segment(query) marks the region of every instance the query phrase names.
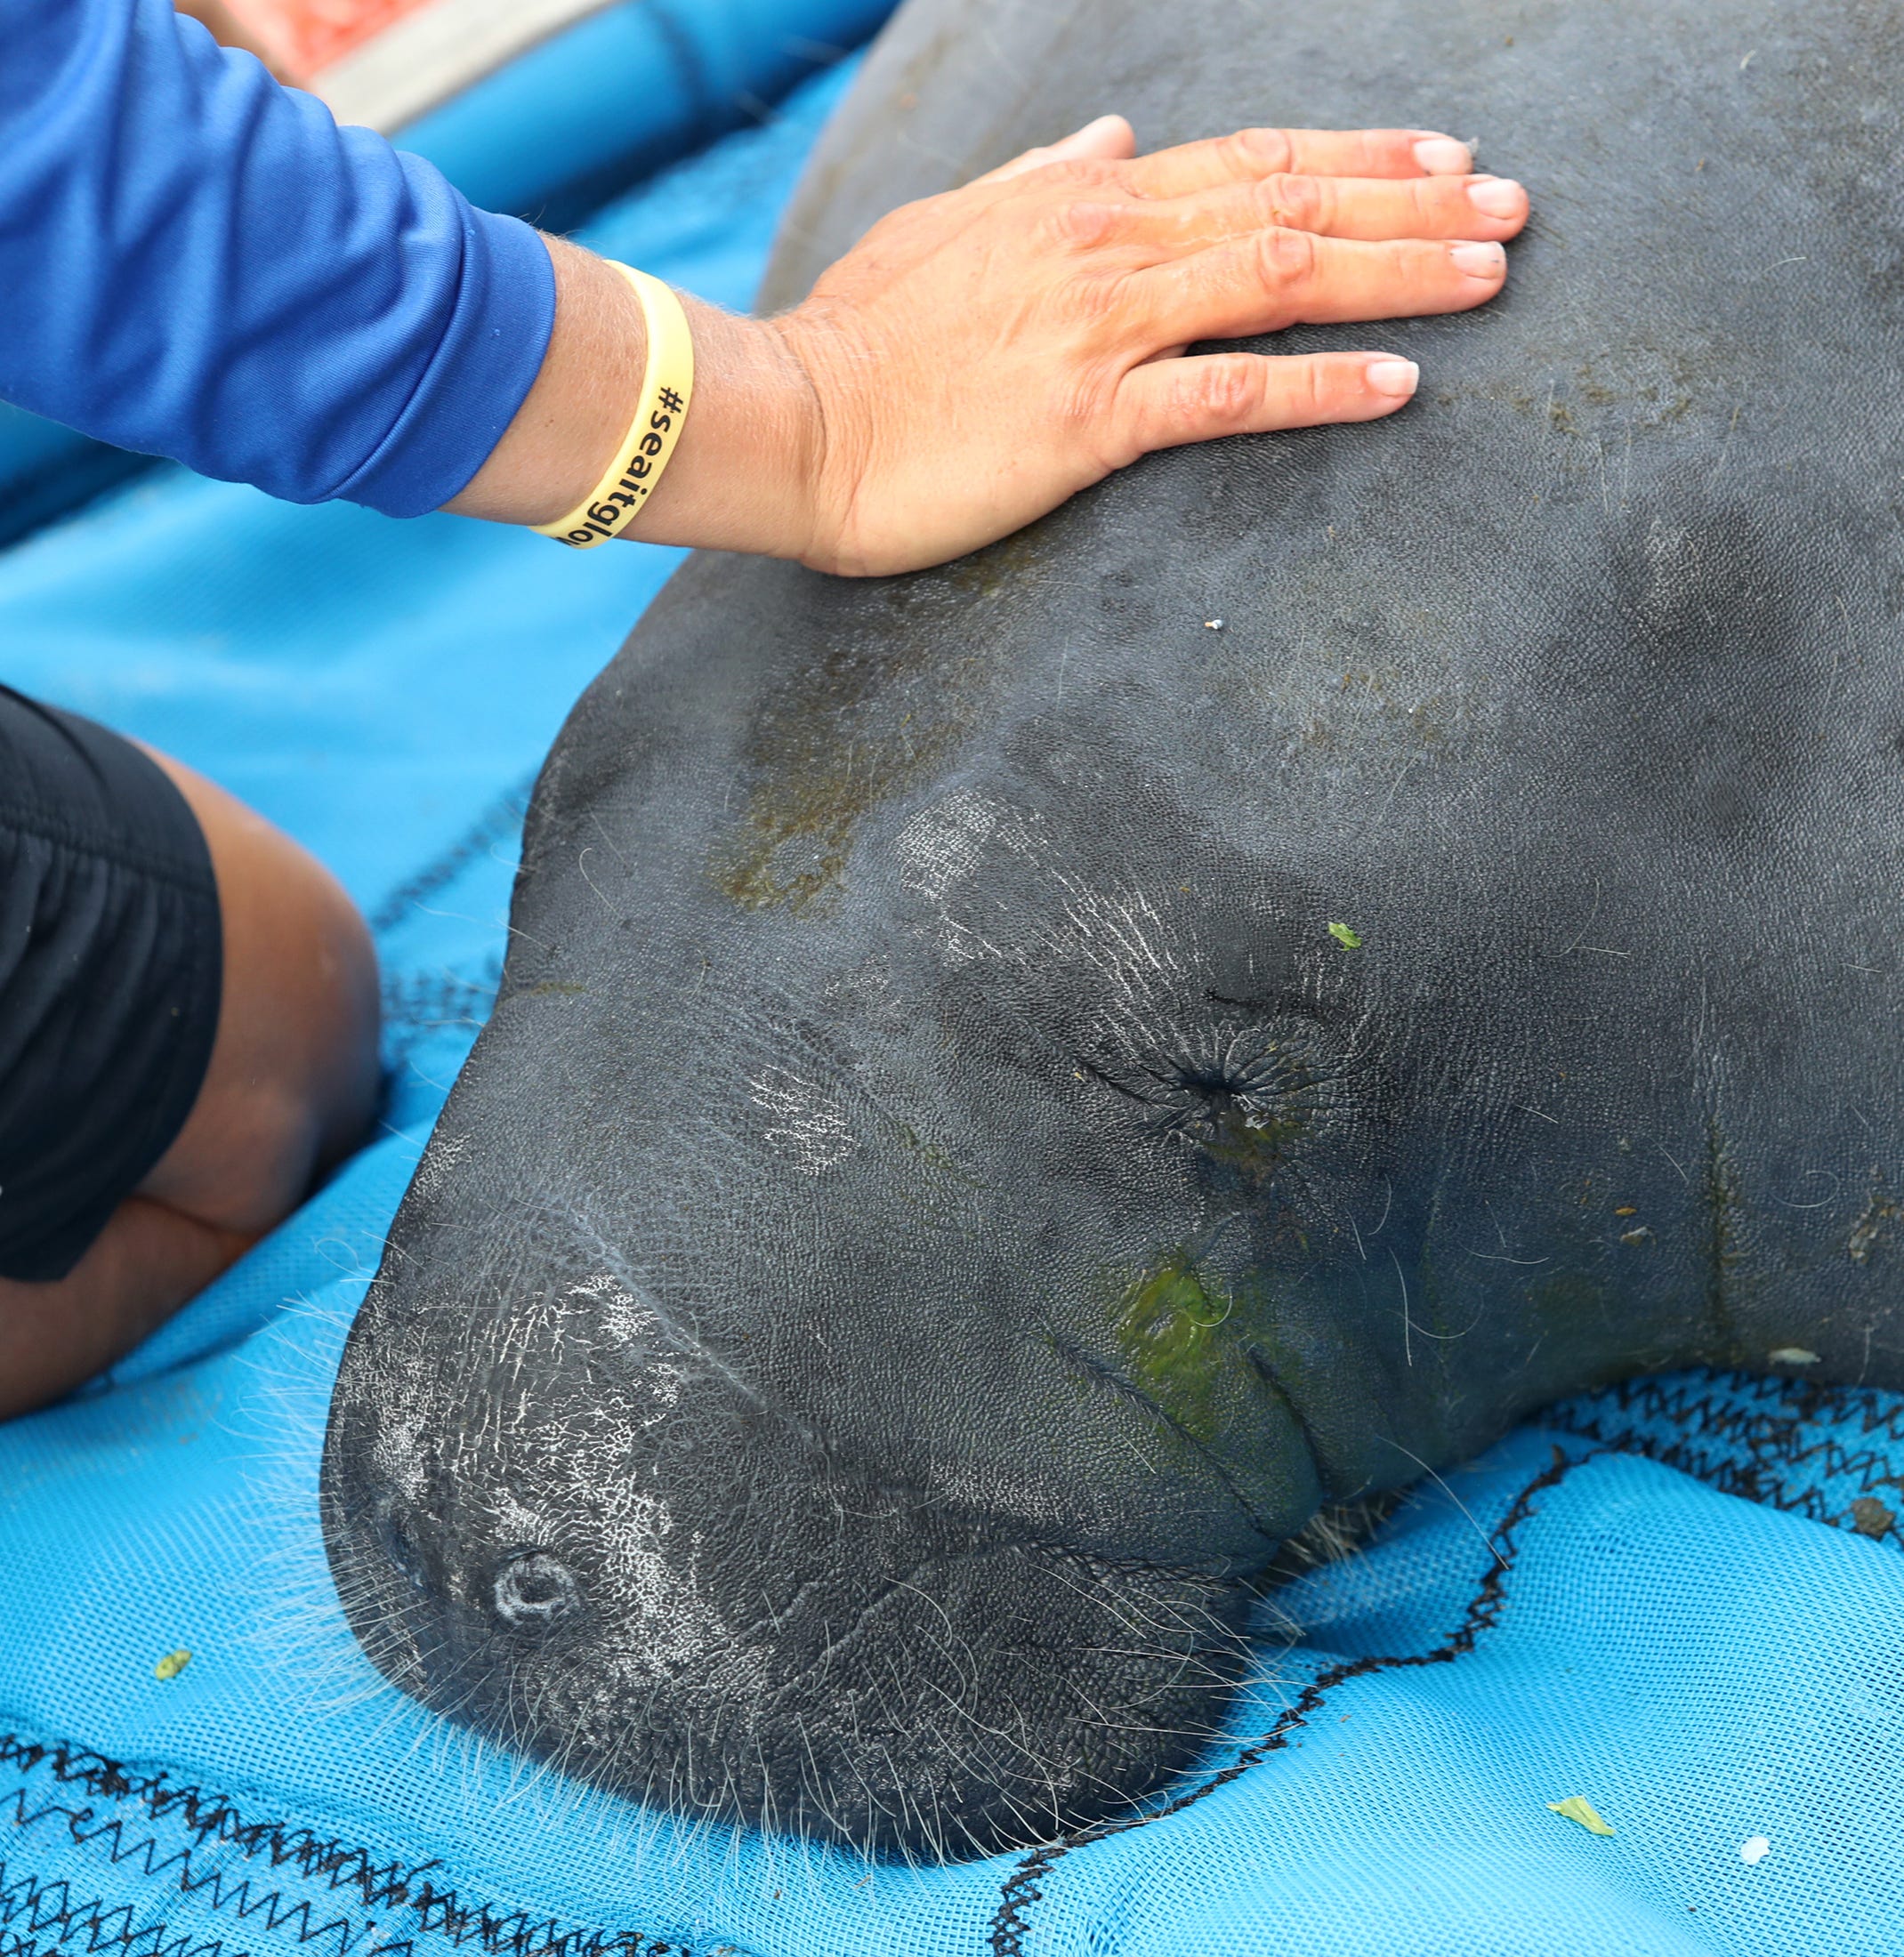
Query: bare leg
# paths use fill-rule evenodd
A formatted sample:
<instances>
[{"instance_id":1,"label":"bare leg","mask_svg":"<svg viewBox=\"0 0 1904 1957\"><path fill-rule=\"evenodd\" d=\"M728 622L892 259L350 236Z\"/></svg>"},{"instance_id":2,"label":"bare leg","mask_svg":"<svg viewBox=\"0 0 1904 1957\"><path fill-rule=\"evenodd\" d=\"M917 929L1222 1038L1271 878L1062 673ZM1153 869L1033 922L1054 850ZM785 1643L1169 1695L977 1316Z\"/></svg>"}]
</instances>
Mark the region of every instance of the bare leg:
<instances>
[{"instance_id":1,"label":"bare leg","mask_svg":"<svg viewBox=\"0 0 1904 1957\"><path fill-rule=\"evenodd\" d=\"M0 1419L50 1403L125 1352L180 1308L294 1207L314 1179L359 1140L374 1109L377 1086L377 994L375 956L364 922L335 882L307 852L225 792L167 757L154 755L191 804L206 838L220 892L224 938L223 995L213 1057L192 1112L172 1147L74 1269L54 1284L0 1281Z\"/></svg>"}]
</instances>

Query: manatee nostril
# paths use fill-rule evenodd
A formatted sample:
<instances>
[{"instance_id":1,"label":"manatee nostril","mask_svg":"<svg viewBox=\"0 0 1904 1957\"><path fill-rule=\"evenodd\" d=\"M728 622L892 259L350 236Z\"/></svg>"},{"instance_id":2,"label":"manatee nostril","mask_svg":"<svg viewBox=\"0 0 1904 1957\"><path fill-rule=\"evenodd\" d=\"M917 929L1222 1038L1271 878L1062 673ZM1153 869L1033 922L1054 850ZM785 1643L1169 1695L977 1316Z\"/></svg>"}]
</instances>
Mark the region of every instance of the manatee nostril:
<instances>
[{"instance_id":1,"label":"manatee nostril","mask_svg":"<svg viewBox=\"0 0 1904 1957\"><path fill-rule=\"evenodd\" d=\"M506 1624L521 1629L543 1629L570 1614L579 1602L578 1588L571 1571L557 1558L543 1550L529 1550L511 1557L498 1567L492 1591L496 1614Z\"/></svg>"},{"instance_id":2,"label":"manatee nostril","mask_svg":"<svg viewBox=\"0 0 1904 1957\"><path fill-rule=\"evenodd\" d=\"M421 1591L426 1588L428 1573L425 1559L390 1497L386 1495L376 1502L374 1525L377 1542L390 1564L401 1574L412 1588Z\"/></svg>"}]
</instances>

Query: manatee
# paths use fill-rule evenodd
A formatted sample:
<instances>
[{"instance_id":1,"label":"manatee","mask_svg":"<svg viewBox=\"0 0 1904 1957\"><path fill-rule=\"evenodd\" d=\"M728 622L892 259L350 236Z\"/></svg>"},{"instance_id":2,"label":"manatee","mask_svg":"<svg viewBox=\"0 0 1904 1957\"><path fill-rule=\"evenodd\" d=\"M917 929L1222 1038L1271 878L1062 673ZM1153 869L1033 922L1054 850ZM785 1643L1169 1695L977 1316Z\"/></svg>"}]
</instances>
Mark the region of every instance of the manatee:
<instances>
[{"instance_id":1,"label":"manatee","mask_svg":"<svg viewBox=\"0 0 1904 1957\"><path fill-rule=\"evenodd\" d=\"M789 1830L875 1856L980 1855L1129 1811L1208 1746L1279 1548L1326 1505L1374 1498L1470 1457L1545 1403L1634 1374L1704 1365L1903 1389L1904 577L1899 94L1904 10L1869 0L1348 0L1327 10L1271 0L912 0L876 48L810 168L771 275L782 303L881 212L1117 107L1150 148L1248 124L1448 127L1533 189L1537 215L1498 304L1380 329L1425 379L1394 420L1159 454L1006 543L937 571L863 583L714 554L690 559L572 713L535 793L499 1002L446 1107L342 1361L323 1462L321 1524L350 1625L387 1679L429 1706L569 1774L684 1816ZM1375 342L1304 329L1290 346Z\"/></svg>"}]
</instances>

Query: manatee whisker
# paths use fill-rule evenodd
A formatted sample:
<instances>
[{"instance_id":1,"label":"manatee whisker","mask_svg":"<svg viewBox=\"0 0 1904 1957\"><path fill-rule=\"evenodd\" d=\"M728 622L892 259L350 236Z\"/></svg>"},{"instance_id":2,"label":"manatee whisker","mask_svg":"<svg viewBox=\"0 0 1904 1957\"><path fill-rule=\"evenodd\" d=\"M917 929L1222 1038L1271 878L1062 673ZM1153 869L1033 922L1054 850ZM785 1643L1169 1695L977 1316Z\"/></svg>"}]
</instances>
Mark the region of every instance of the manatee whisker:
<instances>
[{"instance_id":1,"label":"manatee whisker","mask_svg":"<svg viewBox=\"0 0 1904 1957\"><path fill-rule=\"evenodd\" d=\"M1385 1445L1394 1448L1416 1464L1435 1481L1463 1516L1503 1570L1507 1569L1509 1566L1495 1538L1482 1530L1479 1523L1440 1474L1428 1463L1392 1437L1377 1436Z\"/></svg>"}]
</instances>

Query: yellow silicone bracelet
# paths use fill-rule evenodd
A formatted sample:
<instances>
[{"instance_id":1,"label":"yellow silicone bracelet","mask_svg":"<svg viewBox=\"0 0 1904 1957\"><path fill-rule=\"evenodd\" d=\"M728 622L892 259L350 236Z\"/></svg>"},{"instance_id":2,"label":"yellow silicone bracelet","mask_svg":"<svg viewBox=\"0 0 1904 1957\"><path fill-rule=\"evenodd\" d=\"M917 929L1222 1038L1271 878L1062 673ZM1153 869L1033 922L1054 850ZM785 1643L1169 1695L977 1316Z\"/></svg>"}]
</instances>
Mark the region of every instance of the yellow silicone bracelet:
<instances>
[{"instance_id":1,"label":"yellow silicone bracelet","mask_svg":"<svg viewBox=\"0 0 1904 1957\"><path fill-rule=\"evenodd\" d=\"M633 268L610 261L633 286L642 307L647 330L646 363L633 421L608 471L588 498L559 521L534 527L539 534L578 549L592 548L620 533L644 506L671 459L691 402L694 365L691 333L678 297L666 284Z\"/></svg>"}]
</instances>

